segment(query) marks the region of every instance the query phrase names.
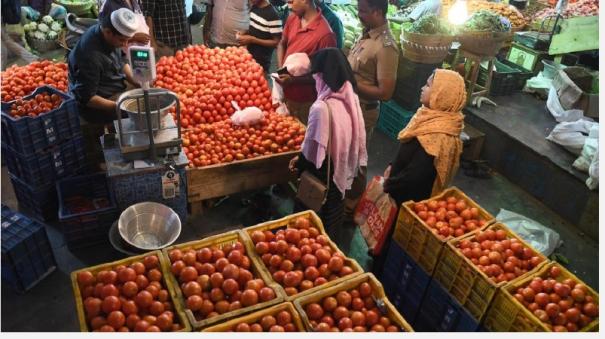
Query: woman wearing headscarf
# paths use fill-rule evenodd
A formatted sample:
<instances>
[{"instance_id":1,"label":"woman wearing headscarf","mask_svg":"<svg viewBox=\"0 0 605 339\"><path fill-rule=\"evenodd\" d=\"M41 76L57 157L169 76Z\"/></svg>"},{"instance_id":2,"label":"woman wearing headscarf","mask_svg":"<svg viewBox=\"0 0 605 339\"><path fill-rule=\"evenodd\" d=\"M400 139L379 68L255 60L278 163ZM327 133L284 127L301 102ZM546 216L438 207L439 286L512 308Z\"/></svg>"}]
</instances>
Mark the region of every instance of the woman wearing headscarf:
<instances>
[{"instance_id":1,"label":"woman wearing headscarf","mask_svg":"<svg viewBox=\"0 0 605 339\"><path fill-rule=\"evenodd\" d=\"M290 169L300 174L304 171L309 171L325 183L330 178L330 184L326 201L319 214L327 230L331 233L337 231L343 220L344 210L344 193L350 187L361 166L367 166L367 152L365 146L365 128L358 97L354 90L356 84L352 70L344 54L337 48L328 48L319 51L311 56L311 67L318 95L316 100L311 107L305 137L303 142L301 155L291 160ZM327 174L327 152L331 158L331 171ZM328 150L328 140L330 146Z\"/></svg>"},{"instance_id":2,"label":"woman wearing headscarf","mask_svg":"<svg viewBox=\"0 0 605 339\"><path fill-rule=\"evenodd\" d=\"M444 189L449 186L459 166L459 160L463 147L460 137L461 132L464 126L464 117L462 111L466 101L466 93L464 80L458 73L448 70L438 69L429 78L426 85L422 89L420 99L422 105L405 128L397 135L401 145L394 160L387 168L385 172L384 192L388 193L397 203L397 207L407 200L421 201L440 193ZM386 251L383 251L374 261L374 273L378 275L383 263ZM388 247L390 240L390 234L383 249Z\"/></svg>"}]
</instances>

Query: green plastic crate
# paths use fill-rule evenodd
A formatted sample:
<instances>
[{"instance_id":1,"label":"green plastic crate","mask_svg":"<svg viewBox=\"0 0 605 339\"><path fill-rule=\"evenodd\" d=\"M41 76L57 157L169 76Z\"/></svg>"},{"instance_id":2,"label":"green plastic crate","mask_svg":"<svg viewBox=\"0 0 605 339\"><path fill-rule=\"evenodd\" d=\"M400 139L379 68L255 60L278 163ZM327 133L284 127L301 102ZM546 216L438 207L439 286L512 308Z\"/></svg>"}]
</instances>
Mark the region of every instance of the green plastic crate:
<instances>
[{"instance_id":1,"label":"green plastic crate","mask_svg":"<svg viewBox=\"0 0 605 339\"><path fill-rule=\"evenodd\" d=\"M399 133L402 129L406 127L414 114L412 111L405 110L392 100L385 102L381 102L380 107L380 113L377 128L383 132L391 138L396 140Z\"/></svg>"}]
</instances>

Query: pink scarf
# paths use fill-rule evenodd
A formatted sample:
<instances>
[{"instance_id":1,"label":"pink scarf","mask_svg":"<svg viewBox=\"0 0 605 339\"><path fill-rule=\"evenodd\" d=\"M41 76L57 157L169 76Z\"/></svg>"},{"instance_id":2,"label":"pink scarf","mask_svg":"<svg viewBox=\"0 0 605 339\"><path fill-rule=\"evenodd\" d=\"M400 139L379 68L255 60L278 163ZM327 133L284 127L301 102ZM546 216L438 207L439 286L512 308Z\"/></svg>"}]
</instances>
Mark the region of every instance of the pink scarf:
<instances>
[{"instance_id":1,"label":"pink scarf","mask_svg":"<svg viewBox=\"0 0 605 339\"><path fill-rule=\"evenodd\" d=\"M361 166L367 166L368 155L365 146L366 142L365 127L358 97L355 93L350 82L346 81L338 92L333 92L323 80L322 76L318 73L313 75L316 83L317 99L311 107L309 115L306 133L302 146L302 154L319 169L325 158L328 141L328 104L331 110L331 146L330 153L334 170L333 182L342 194L344 199L345 190L349 189Z\"/></svg>"}]
</instances>

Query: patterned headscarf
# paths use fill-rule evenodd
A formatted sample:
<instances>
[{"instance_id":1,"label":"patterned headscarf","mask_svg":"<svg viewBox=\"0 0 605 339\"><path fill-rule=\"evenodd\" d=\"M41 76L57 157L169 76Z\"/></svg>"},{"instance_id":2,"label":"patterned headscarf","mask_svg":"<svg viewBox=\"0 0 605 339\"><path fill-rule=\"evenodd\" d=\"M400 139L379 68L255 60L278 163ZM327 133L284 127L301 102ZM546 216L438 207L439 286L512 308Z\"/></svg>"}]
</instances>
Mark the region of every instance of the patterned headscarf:
<instances>
[{"instance_id":1,"label":"patterned headscarf","mask_svg":"<svg viewBox=\"0 0 605 339\"><path fill-rule=\"evenodd\" d=\"M466 92L464 80L459 74L453 71L439 69L435 72L429 99L429 107L423 106L419 109L406 127L399 133L398 138L401 142L406 142L413 138L417 138L424 150L434 158L434 165L437 172L437 176L433 185L432 195L436 195L449 185L459 166L459 160L463 147L459 136L464 126L464 117L461 111L466 103Z\"/></svg>"}]
</instances>

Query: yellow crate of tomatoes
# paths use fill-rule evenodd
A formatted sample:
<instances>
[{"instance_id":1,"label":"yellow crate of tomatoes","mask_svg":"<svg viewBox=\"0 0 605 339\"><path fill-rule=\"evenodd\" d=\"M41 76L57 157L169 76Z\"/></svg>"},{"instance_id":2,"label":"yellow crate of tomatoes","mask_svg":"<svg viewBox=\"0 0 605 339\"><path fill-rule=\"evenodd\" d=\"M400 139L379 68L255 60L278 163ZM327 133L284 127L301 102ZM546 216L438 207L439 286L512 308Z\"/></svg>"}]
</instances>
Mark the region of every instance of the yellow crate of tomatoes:
<instances>
[{"instance_id":1,"label":"yellow crate of tomatoes","mask_svg":"<svg viewBox=\"0 0 605 339\"><path fill-rule=\"evenodd\" d=\"M589 332L598 331L599 320L598 315L598 294L574 275L557 263L552 262L543 266L539 271L509 285L501 289L496 296L485 318L484 325L489 331L508 332L578 332Z\"/></svg>"},{"instance_id":2,"label":"yellow crate of tomatoes","mask_svg":"<svg viewBox=\"0 0 605 339\"><path fill-rule=\"evenodd\" d=\"M276 220L243 229L246 235L251 240L246 243L249 247L248 251L255 253L255 257L267 278L278 283L285 297L289 301L342 282L364 271L354 259L347 258L329 238L326 234L320 219L313 211L304 211Z\"/></svg>"},{"instance_id":3,"label":"yellow crate of tomatoes","mask_svg":"<svg viewBox=\"0 0 605 339\"><path fill-rule=\"evenodd\" d=\"M112 332L116 331L125 332L133 331L162 332L178 331L185 332L191 331L191 327L187 320L183 309L179 303L174 301L174 289L169 279L165 261L160 251L155 251L124 259L114 262L86 268L72 272L71 278L81 332L98 331Z\"/></svg>"},{"instance_id":4,"label":"yellow crate of tomatoes","mask_svg":"<svg viewBox=\"0 0 605 339\"><path fill-rule=\"evenodd\" d=\"M546 263L548 259L529 245L502 223L496 223L482 230L478 230L461 238L450 240L444 249L433 276L462 305L466 308L477 321L481 321L498 289L508 284L516 282L531 274Z\"/></svg>"},{"instance_id":5,"label":"yellow crate of tomatoes","mask_svg":"<svg viewBox=\"0 0 605 339\"><path fill-rule=\"evenodd\" d=\"M176 301L185 309L185 313L194 330L198 330L211 325L225 321L243 314L268 307L283 301L283 297L277 294L278 287L261 274L261 269L255 260L250 257L244 245L245 237L242 231L236 230L199 240L172 246L163 250L164 255L168 258L170 266L168 277L173 283L176 294Z\"/></svg>"},{"instance_id":6,"label":"yellow crate of tomatoes","mask_svg":"<svg viewBox=\"0 0 605 339\"><path fill-rule=\"evenodd\" d=\"M291 302L285 302L235 319L216 325L206 328L201 332L306 332L300 316Z\"/></svg>"},{"instance_id":7,"label":"yellow crate of tomatoes","mask_svg":"<svg viewBox=\"0 0 605 339\"><path fill-rule=\"evenodd\" d=\"M445 244L449 240L460 237L488 225L494 221L494 217L486 211L456 187L452 187L445 190L440 194L430 199L419 202L407 201L401 206L394 233L393 238L429 275L433 273Z\"/></svg>"},{"instance_id":8,"label":"yellow crate of tomatoes","mask_svg":"<svg viewBox=\"0 0 605 339\"><path fill-rule=\"evenodd\" d=\"M304 324L308 331L323 332L413 332L412 328L391 303L386 296L382 286L372 273L365 273L338 284L322 289L317 292L299 298L294 301L294 305L301 315Z\"/></svg>"}]
</instances>

